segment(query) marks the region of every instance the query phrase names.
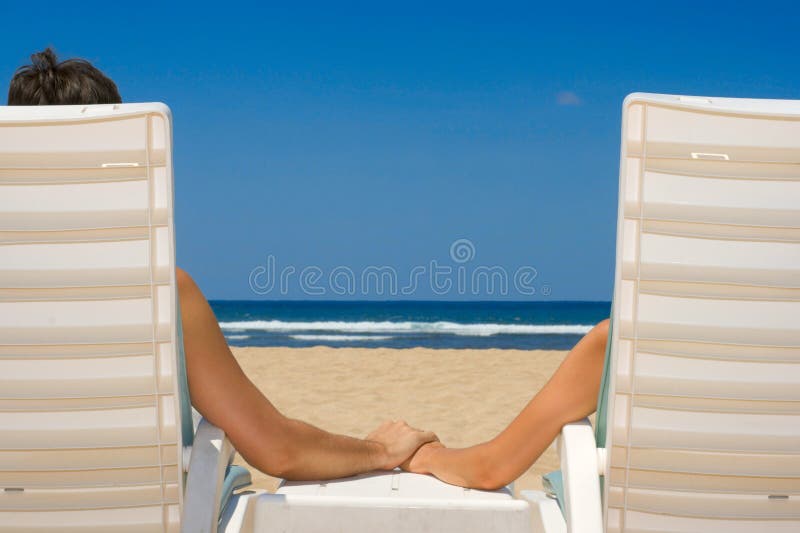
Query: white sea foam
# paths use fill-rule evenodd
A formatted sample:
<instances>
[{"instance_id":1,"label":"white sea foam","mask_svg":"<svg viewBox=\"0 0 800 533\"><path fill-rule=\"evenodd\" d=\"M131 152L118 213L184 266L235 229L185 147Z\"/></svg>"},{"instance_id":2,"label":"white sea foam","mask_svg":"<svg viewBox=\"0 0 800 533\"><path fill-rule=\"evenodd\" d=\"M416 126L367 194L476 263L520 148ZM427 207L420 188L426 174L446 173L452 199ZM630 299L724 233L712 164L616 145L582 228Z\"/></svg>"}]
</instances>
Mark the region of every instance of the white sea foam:
<instances>
[{"instance_id":1,"label":"white sea foam","mask_svg":"<svg viewBox=\"0 0 800 533\"><path fill-rule=\"evenodd\" d=\"M333 321L294 322L275 320L255 320L249 321L220 322L221 328L228 331L261 331L290 333L308 331L354 333L376 333L380 334L401 333L445 334L471 336L489 336L501 334L529 335L552 334L586 334L593 326L591 325L551 324L543 325L482 323L474 324L463 324L445 321L435 322L419 322L409 321L399 322L383 321L379 322L367 321L357 321L351 322Z\"/></svg>"},{"instance_id":2,"label":"white sea foam","mask_svg":"<svg viewBox=\"0 0 800 533\"><path fill-rule=\"evenodd\" d=\"M303 341L316 341L337 342L360 341L378 341L391 339L395 337L387 335L301 335L290 335L290 338Z\"/></svg>"},{"instance_id":3,"label":"white sea foam","mask_svg":"<svg viewBox=\"0 0 800 533\"><path fill-rule=\"evenodd\" d=\"M245 340L250 338L252 336L248 335L240 335L236 334L238 335L226 335L226 339L231 340Z\"/></svg>"}]
</instances>

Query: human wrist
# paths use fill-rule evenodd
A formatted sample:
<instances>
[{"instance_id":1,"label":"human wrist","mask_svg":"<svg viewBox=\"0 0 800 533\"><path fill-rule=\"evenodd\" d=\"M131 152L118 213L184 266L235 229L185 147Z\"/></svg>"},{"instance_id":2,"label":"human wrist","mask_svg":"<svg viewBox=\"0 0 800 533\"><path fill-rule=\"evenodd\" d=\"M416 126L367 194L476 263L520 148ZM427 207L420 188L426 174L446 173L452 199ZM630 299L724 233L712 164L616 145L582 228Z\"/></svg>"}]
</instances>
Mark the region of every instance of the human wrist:
<instances>
[{"instance_id":1,"label":"human wrist","mask_svg":"<svg viewBox=\"0 0 800 533\"><path fill-rule=\"evenodd\" d=\"M434 468L438 455L444 450L444 446L437 441L425 444L416 452L414 459L414 470L419 473L431 474Z\"/></svg>"},{"instance_id":2,"label":"human wrist","mask_svg":"<svg viewBox=\"0 0 800 533\"><path fill-rule=\"evenodd\" d=\"M387 469L387 465L389 464L389 453L387 448L383 443L373 440L366 440L368 447L368 451L370 459L370 470Z\"/></svg>"}]
</instances>

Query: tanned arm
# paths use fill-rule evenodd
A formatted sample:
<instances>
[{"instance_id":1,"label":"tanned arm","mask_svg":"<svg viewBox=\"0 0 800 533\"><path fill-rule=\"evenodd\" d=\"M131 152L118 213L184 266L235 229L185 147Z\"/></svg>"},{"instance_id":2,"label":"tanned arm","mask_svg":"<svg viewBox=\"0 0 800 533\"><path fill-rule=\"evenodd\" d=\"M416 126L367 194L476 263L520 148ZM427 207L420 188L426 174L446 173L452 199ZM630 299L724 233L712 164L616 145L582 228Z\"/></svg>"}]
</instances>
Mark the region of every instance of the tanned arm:
<instances>
[{"instance_id":1,"label":"tanned arm","mask_svg":"<svg viewBox=\"0 0 800 533\"><path fill-rule=\"evenodd\" d=\"M338 478L377 469L390 469L396 467L424 444L436 440L434 433L415 430L403 422L386 422L364 440L330 433L298 420L288 418L281 414L246 376L231 353L209 304L193 280L182 269L177 271L189 386L193 405L208 420L225 431L235 447L249 464L270 475L294 480Z\"/></svg>"},{"instance_id":2,"label":"tanned arm","mask_svg":"<svg viewBox=\"0 0 800 533\"><path fill-rule=\"evenodd\" d=\"M517 478L531 466L558 435L565 424L584 418L595 410L604 361L605 348L608 332L608 320L595 326L570 352L546 385L527 405L505 430L490 441L463 449L447 449L437 442L424 445L403 467L414 472L432 474L446 482L461 486L484 489L495 489L504 486Z\"/></svg>"}]
</instances>

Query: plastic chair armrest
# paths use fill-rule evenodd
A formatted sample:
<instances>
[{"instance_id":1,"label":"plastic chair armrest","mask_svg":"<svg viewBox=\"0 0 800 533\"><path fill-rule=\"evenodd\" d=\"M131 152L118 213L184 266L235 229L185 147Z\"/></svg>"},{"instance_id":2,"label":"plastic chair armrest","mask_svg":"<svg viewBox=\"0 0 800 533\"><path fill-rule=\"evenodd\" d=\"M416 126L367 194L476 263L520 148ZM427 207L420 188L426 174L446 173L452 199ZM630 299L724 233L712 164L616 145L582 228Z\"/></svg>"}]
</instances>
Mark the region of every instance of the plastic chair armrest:
<instances>
[{"instance_id":1,"label":"plastic chair armrest","mask_svg":"<svg viewBox=\"0 0 800 533\"><path fill-rule=\"evenodd\" d=\"M564 513L568 532L602 533L603 525L597 448L592 427L587 418L578 422L568 424L563 427L559 440L559 450L564 489Z\"/></svg>"},{"instance_id":2,"label":"plastic chair armrest","mask_svg":"<svg viewBox=\"0 0 800 533\"><path fill-rule=\"evenodd\" d=\"M520 492L520 498L530 503L531 511L532 529L533 533L567 533L567 528L566 523L557 503L552 497L547 496L544 492L524 490Z\"/></svg>"},{"instance_id":3,"label":"plastic chair armrest","mask_svg":"<svg viewBox=\"0 0 800 533\"><path fill-rule=\"evenodd\" d=\"M182 526L183 532L212 532L217 531L223 485L227 469L232 460L235 450L223 431L203 418L198 426L191 452L185 492Z\"/></svg>"}]
</instances>

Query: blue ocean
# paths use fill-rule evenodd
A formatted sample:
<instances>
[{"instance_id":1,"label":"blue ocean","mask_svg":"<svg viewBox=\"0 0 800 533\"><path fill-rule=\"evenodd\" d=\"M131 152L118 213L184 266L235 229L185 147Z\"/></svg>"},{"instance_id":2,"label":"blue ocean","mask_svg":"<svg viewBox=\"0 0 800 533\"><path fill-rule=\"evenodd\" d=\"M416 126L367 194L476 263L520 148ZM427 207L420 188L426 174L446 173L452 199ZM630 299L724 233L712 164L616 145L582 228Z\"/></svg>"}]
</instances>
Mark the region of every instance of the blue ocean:
<instances>
[{"instance_id":1,"label":"blue ocean","mask_svg":"<svg viewBox=\"0 0 800 533\"><path fill-rule=\"evenodd\" d=\"M322 345L336 347L378 347L401 348L420 347L435 348L570 349L596 323L610 315L610 302L504 302L490 301L467 302L413 301L229 301L211 301L212 307L230 344L234 346L270 346L303 347Z\"/></svg>"}]
</instances>

